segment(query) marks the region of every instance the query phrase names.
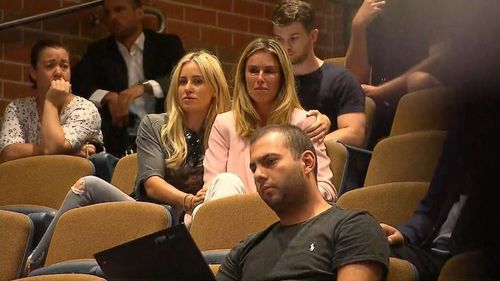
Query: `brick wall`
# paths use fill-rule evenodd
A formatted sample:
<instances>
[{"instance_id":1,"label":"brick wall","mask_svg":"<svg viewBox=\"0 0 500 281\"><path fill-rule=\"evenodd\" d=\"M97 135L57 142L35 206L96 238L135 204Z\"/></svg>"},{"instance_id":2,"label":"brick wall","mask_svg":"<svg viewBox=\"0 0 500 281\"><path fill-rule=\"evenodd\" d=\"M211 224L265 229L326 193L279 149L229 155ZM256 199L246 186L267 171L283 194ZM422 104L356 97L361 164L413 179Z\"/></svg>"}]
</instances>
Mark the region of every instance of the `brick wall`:
<instances>
[{"instance_id":1,"label":"brick wall","mask_svg":"<svg viewBox=\"0 0 500 281\"><path fill-rule=\"evenodd\" d=\"M144 0L143 4L160 9L166 17L166 32L180 35L186 49L197 48L206 48L215 53L222 61L225 72L230 76L237 58L246 44L255 37L270 35L272 28L270 18L277 0ZM34 23L18 28L0 31L0 114L2 114L7 103L14 98L32 95L29 80L29 51L34 42L42 38L51 37L68 45L71 51L72 64L76 63L85 50L89 42L106 36L105 27L99 23L100 8L96 7L72 14ZM320 38L316 48L317 55L324 58L343 55L345 49L342 37L341 25L342 9L335 7L330 0L310 0L317 13L317 23L320 30ZM0 0L0 21L4 22L89 1L81 0ZM155 28L157 22L153 16L147 16L145 26Z\"/></svg>"}]
</instances>

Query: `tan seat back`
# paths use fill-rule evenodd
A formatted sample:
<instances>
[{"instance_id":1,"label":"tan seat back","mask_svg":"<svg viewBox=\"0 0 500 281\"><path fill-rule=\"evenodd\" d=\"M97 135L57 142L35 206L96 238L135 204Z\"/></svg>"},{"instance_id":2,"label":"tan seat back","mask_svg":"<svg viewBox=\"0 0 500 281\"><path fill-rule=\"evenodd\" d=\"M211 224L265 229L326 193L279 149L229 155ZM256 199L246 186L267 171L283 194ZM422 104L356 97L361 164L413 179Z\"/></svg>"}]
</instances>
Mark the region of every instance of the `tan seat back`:
<instances>
[{"instance_id":1,"label":"tan seat back","mask_svg":"<svg viewBox=\"0 0 500 281\"><path fill-rule=\"evenodd\" d=\"M393 258L391 256L389 263L389 269L386 281L410 281L417 280L418 274L416 268L412 264L407 261L401 259Z\"/></svg>"},{"instance_id":2,"label":"tan seat back","mask_svg":"<svg viewBox=\"0 0 500 281\"><path fill-rule=\"evenodd\" d=\"M429 184L428 182L397 182L364 187L349 191L341 195L337 202L338 205L344 209L368 211L377 221L392 225L396 225L405 222L413 213L427 192Z\"/></svg>"},{"instance_id":3,"label":"tan seat back","mask_svg":"<svg viewBox=\"0 0 500 281\"><path fill-rule=\"evenodd\" d=\"M0 210L0 246L2 250L0 252L0 280L11 280L17 278L22 274L24 266L24 261L28 254L31 244L33 236L33 225L29 217L23 214L7 211Z\"/></svg>"},{"instance_id":4,"label":"tan seat back","mask_svg":"<svg viewBox=\"0 0 500 281\"><path fill-rule=\"evenodd\" d=\"M394 136L416 131L433 130L447 130L454 115L453 99L453 95L445 88L440 87L418 91L404 95L400 100L397 107L390 134L390 136Z\"/></svg>"},{"instance_id":5,"label":"tan seat back","mask_svg":"<svg viewBox=\"0 0 500 281\"><path fill-rule=\"evenodd\" d=\"M113 175L111 180L111 184L118 188L126 194L130 194L134 191L135 185L135 181L137 174L137 154L135 153L123 157L119 160L114 170Z\"/></svg>"},{"instance_id":6,"label":"tan seat back","mask_svg":"<svg viewBox=\"0 0 500 281\"><path fill-rule=\"evenodd\" d=\"M482 266L483 266L485 258L481 251L476 251L472 252L465 252L452 257L445 263L439 275L438 281L444 281L467 280L485 280L481 278L481 274L484 270Z\"/></svg>"},{"instance_id":7,"label":"tan seat back","mask_svg":"<svg viewBox=\"0 0 500 281\"><path fill-rule=\"evenodd\" d=\"M443 144L446 134L444 131L420 131L386 138L378 143L375 147L368 168L364 184L366 186L384 183L404 181L409 181L430 182L441 154Z\"/></svg>"},{"instance_id":8,"label":"tan seat back","mask_svg":"<svg viewBox=\"0 0 500 281\"><path fill-rule=\"evenodd\" d=\"M166 228L168 223L168 218L167 211L164 207L157 204L143 202L127 201L125 202L113 202L97 204L71 210L62 215L56 226L49 248L45 265L47 266L60 262L71 260L92 258L95 253L149 234Z\"/></svg>"},{"instance_id":9,"label":"tan seat back","mask_svg":"<svg viewBox=\"0 0 500 281\"><path fill-rule=\"evenodd\" d=\"M105 279L96 276L84 274L53 274L51 275L45 275L29 277L13 280L16 281L105 281Z\"/></svg>"},{"instance_id":10,"label":"tan seat back","mask_svg":"<svg viewBox=\"0 0 500 281\"><path fill-rule=\"evenodd\" d=\"M80 157L64 155L45 155L23 158L10 161L0 164L0 186L2 190L2 194L0 197L0 206L21 204L36 205L58 209L63 201L70 187L81 177L93 174L93 166L89 160Z\"/></svg>"},{"instance_id":11,"label":"tan seat back","mask_svg":"<svg viewBox=\"0 0 500 281\"><path fill-rule=\"evenodd\" d=\"M345 57L334 57L330 58L323 60L328 63L334 64L338 66L345 67Z\"/></svg>"},{"instance_id":12,"label":"tan seat back","mask_svg":"<svg viewBox=\"0 0 500 281\"><path fill-rule=\"evenodd\" d=\"M206 203L200 207L195 216L190 229L190 232L201 251L223 249L229 249L236 245L250 234L259 232L278 220L276 215L262 200L257 193L252 194L238 195L214 200Z\"/></svg>"},{"instance_id":13,"label":"tan seat back","mask_svg":"<svg viewBox=\"0 0 500 281\"><path fill-rule=\"evenodd\" d=\"M332 182L336 189L339 195L342 187L348 164L349 158L349 153L346 147L341 143L337 141L333 140L326 140L325 142L326 150L327 154L330 159L330 168L333 174Z\"/></svg>"}]
</instances>

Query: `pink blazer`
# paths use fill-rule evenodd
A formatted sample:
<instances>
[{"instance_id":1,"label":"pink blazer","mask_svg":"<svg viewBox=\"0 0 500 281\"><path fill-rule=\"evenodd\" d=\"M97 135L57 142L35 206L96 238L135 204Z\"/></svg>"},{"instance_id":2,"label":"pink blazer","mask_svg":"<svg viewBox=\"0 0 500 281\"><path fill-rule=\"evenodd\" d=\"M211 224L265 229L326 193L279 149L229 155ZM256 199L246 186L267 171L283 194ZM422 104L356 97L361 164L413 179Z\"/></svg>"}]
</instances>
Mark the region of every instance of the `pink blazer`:
<instances>
[{"instance_id":1,"label":"pink blazer","mask_svg":"<svg viewBox=\"0 0 500 281\"><path fill-rule=\"evenodd\" d=\"M204 160L204 181L205 185L209 183L220 173L227 172L235 174L239 176L245 185L247 193L251 193L256 192L256 187L250 165L250 147L249 138L242 138L236 132L234 116L232 111L218 114L212 127ZM336 199L336 192L331 180L333 175L329 167L330 161L326 153L326 148L323 142L319 143L314 143L318 160L318 187L324 199L331 202ZM314 117L306 118L306 111L299 109L295 109L292 114L291 120L291 124L303 129L310 125L314 121Z\"/></svg>"}]
</instances>

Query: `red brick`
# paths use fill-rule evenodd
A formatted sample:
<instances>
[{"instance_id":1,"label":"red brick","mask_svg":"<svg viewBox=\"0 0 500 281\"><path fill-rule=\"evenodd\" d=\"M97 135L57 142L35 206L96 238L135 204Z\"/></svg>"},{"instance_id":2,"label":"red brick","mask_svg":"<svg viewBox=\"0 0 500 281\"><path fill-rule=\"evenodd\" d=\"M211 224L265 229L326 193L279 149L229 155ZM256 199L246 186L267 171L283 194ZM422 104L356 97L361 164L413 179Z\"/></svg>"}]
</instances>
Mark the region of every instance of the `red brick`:
<instances>
[{"instance_id":1,"label":"red brick","mask_svg":"<svg viewBox=\"0 0 500 281\"><path fill-rule=\"evenodd\" d=\"M250 32L264 36L270 36L272 33L272 24L270 20L266 20L250 19Z\"/></svg>"},{"instance_id":2,"label":"red brick","mask_svg":"<svg viewBox=\"0 0 500 281\"><path fill-rule=\"evenodd\" d=\"M171 2L177 2L183 5L195 5L199 6L201 2L201 0L174 0Z\"/></svg>"},{"instance_id":3,"label":"red brick","mask_svg":"<svg viewBox=\"0 0 500 281\"><path fill-rule=\"evenodd\" d=\"M237 64L239 58L243 50L243 48L236 48L227 46L219 45L217 49L217 55L221 61L221 62L229 64ZM231 76L226 78L231 79Z\"/></svg>"},{"instance_id":4,"label":"red brick","mask_svg":"<svg viewBox=\"0 0 500 281\"><path fill-rule=\"evenodd\" d=\"M162 11L167 20L176 19L180 20L184 19L184 7L180 5L158 1L154 1L154 7L157 8Z\"/></svg>"},{"instance_id":5,"label":"red brick","mask_svg":"<svg viewBox=\"0 0 500 281\"><path fill-rule=\"evenodd\" d=\"M216 24L216 13L214 12L203 9L192 8L190 7L186 7L185 10L185 20L189 22L198 23L215 26Z\"/></svg>"},{"instance_id":6,"label":"red brick","mask_svg":"<svg viewBox=\"0 0 500 281\"><path fill-rule=\"evenodd\" d=\"M144 18L143 21L143 27L147 29L156 30L158 30L160 26L160 22L155 16L147 14Z\"/></svg>"},{"instance_id":7,"label":"red brick","mask_svg":"<svg viewBox=\"0 0 500 281\"><path fill-rule=\"evenodd\" d=\"M0 99L0 123L1 125L1 121L2 121L5 109L10 102L10 100Z\"/></svg>"},{"instance_id":8,"label":"red brick","mask_svg":"<svg viewBox=\"0 0 500 281\"><path fill-rule=\"evenodd\" d=\"M0 0L0 9L11 10L21 10L22 8L22 0Z\"/></svg>"},{"instance_id":9,"label":"red brick","mask_svg":"<svg viewBox=\"0 0 500 281\"><path fill-rule=\"evenodd\" d=\"M24 10L32 14L36 14L44 12L46 12L54 10L61 8L60 1L58 0L42 0L44 1L36 0L23 0L24 2Z\"/></svg>"},{"instance_id":10,"label":"red brick","mask_svg":"<svg viewBox=\"0 0 500 281\"><path fill-rule=\"evenodd\" d=\"M15 83L3 81L3 97L7 99L14 99L24 97L33 96L34 92L30 84L22 83Z\"/></svg>"},{"instance_id":11,"label":"red brick","mask_svg":"<svg viewBox=\"0 0 500 281\"><path fill-rule=\"evenodd\" d=\"M77 35L80 33L79 26L79 21L78 17L73 14L68 15L60 16L53 18L48 19L44 21L43 26L44 31L63 33L64 34Z\"/></svg>"},{"instance_id":12,"label":"red brick","mask_svg":"<svg viewBox=\"0 0 500 281\"><path fill-rule=\"evenodd\" d=\"M201 35L201 41L204 42L215 45L221 45L232 46L232 32L219 29L215 28L204 27L200 27Z\"/></svg>"},{"instance_id":13,"label":"red brick","mask_svg":"<svg viewBox=\"0 0 500 281\"><path fill-rule=\"evenodd\" d=\"M272 5L266 5L265 8L265 14L264 18L268 19L272 19L272 16L274 11L276 7L276 5L274 4Z\"/></svg>"},{"instance_id":14,"label":"red brick","mask_svg":"<svg viewBox=\"0 0 500 281\"><path fill-rule=\"evenodd\" d=\"M233 0L201 0L201 6L204 7L215 9L221 11L233 11ZM240 0L235 0L238 1Z\"/></svg>"},{"instance_id":15,"label":"red brick","mask_svg":"<svg viewBox=\"0 0 500 281\"><path fill-rule=\"evenodd\" d=\"M248 34L236 33L234 33L233 36L233 43L235 48L241 48L242 51L256 36Z\"/></svg>"},{"instance_id":16,"label":"red brick","mask_svg":"<svg viewBox=\"0 0 500 281\"><path fill-rule=\"evenodd\" d=\"M166 29L167 32L176 34L181 37L182 41L189 40L200 40L200 30L198 25L188 23L184 22L167 20Z\"/></svg>"},{"instance_id":17,"label":"red brick","mask_svg":"<svg viewBox=\"0 0 500 281\"><path fill-rule=\"evenodd\" d=\"M31 67L30 64L26 64L28 65L24 65L23 70L23 79L19 81L27 83L31 83L30 78L29 80Z\"/></svg>"},{"instance_id":18,"label":"red brick","mask_svg":"<svg viewBox=\"0 0 500 281\"><path fill-rule=\"evenodd\" d=\"M219 27L242 31L244 32L248 32L249 30L249 21L247 17L244 17L235 15L220 13L218 15L218 25Z\"/></svg>"},{"instance_id":19,"label":"red brick","mask_svg":"<svg viewBox=\"0 0 500 281\"><path fill-rule=\"evenodd\" d=\"M16 42L11 40L5 43L4 48L4 59L19 62L28 63L31 49L34 43L40 40L49 38L55 40L59 40L58 36L51 34L41 32L37 31L25 30L20 34L24 34L24 40L22 39Z\"/></svg>"},{"instance_id":20,"label":"red brick","mask_svg":"<svg viewBox=\"0 0 500 281\"><path fill-rule=\"evenodd\" d=\"M63 44L67 46L70 51L71 58L72 57L74 57L79 59L87 50L87 48L91 40L87 39L71 37L63 37Z\"/></svg>"},{"instance_id":21,"label":"red brick","mask_svg":"<svg viewBox=\"0 0 500 281\"><path fill-rule=\"evenodd\" d=\"M89 38L97 39L102 38L108 35L108 31L107 28L102 20L102 10L96 8L94 9L86 10L80 12L80 16L81 20L80 25L81 30L80 31L80 35Z\"/></svg>"},{"instance_id":22,"label":"red brick","mask_svg":"<svg viewBox=\"0 0 500 281\"><path fill-rule=\"evenodd\" d=\"M0 79L4 79L9 80L18 81L22 80L22 78L23 72L22 74L23 69L22 65L2 62L0 62Z\"/></svg>"},{"instance_id":23,"label":"red brick","mask_svg":"<svg viewBox=\"0 0 500 281\"><path fill-rule=\"evenodd\" d=\"M249 16L260 18L265 16L265 12L264 5L258 3L252 2L245 0L238 0L234 2L234 12L244 15Z\"/></svg>"}]
</instances>

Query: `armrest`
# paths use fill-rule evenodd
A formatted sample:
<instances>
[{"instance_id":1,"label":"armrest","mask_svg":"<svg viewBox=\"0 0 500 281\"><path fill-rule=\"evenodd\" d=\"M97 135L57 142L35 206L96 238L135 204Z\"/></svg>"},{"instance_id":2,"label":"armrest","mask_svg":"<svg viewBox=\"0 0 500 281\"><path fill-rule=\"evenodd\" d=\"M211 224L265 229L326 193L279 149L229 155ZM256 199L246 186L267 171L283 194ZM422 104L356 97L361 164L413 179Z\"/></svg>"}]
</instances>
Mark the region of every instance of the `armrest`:
<instances>
[{"instance_id":1,"label":"armrest","mask_svg":"<svg viewBox=\"0 0 500 281\"><path fill-rule=\"evenodd\" d=\"M207 264L222 264L224 261L226 256L230 251L230 249L223 249L219 250L215 250L203 251L202 254Z\"/></svg>"},{"instance_id":2,"label":"armrest","mask_svg":"<svg viewBox=\"0 0 500 281\"><path fill-rule=\"evenodd\" d=\"M367 171L371 158L373 152L369 150L364 149L349 145L344 144L347 149L349 153L349 157L348 166L346 172L345 179L339 191L339 196L343 193L363 186Z\"/></svg>"},{"instance_id":3,"label":"armrest","mask_svg":"<svg viewBox=\"0 0 500 281\"><path fill-rule=\"evenodd\" d=\"M97 262L93 259L80 259L78 260L66 261L58 263L48 266L40 268L30 272L28 276L36 276L53 274L72 273L78 273L89 274L96 271L96 269L98 266Z\"/></svg>"}]
</instances>

